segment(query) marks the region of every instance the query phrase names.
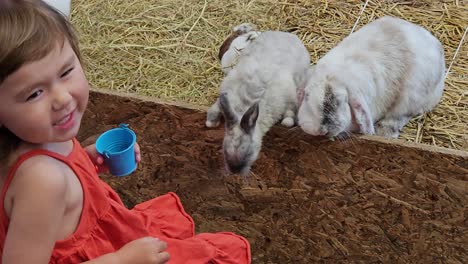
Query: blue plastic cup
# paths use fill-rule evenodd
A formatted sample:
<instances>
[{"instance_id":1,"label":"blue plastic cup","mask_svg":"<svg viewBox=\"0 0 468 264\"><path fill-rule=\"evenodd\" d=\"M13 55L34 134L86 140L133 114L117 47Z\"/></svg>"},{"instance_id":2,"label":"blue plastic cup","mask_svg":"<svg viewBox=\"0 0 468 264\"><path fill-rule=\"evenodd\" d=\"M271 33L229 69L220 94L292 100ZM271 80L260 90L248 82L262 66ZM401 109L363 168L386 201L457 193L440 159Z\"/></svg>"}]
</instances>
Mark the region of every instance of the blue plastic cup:
<instances>
[{"instance_id":1,"label":"blue plastic cup","mask_svg":"<svg viewBox=\"0 0 468 264\"><path fill-rule=\"evenodd\" d=\"M96 149L98 153L104 157L104 163L108 166L110 174L117 176L125 176L131 174L137 168L137 164L134 150L134 146L136 142L136 135L132 130L128 128L128 124L120 124L118 128L110 129L99 136L96 142Z\"/></svg>"}]
</instances>

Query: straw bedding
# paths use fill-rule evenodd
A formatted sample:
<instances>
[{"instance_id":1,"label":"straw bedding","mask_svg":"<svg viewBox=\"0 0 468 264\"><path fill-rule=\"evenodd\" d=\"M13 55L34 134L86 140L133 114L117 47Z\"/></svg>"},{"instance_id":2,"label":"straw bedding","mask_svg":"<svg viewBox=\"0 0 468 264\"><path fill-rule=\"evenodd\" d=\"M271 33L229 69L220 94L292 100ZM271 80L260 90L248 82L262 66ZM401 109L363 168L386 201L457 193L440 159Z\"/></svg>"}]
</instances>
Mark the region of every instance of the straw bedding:
<instances>
[{"instance_id":1,"label":"straw bedding","mask_svg":"<svg viewBox=\"0 0 468 264\"><path fill-rule=\"evenodd\" d=\"M216 55L219 47L233 26L245 22L253 22L261 30L277 30L293 32L301 38L310 52L312 63L316 61L350 33L365 1L261 0L239 1L217 0L208 1L193 0L73 0L72 21L79 32L89 80L93 87L156 97L168 101L184 102L208 107L215 100L222 75ZM468 48L466 39L454 60L446 82L446 88L442 101L432 113L413 119L402 132L401 139L456 149L468 149ZM464 0L450 1L409 1L369 1L355 29L383 15L393 15L424 26L440 39L444 46L447 68L450 64L468 23L468 2Z\"/></svg>"}]
</instances>

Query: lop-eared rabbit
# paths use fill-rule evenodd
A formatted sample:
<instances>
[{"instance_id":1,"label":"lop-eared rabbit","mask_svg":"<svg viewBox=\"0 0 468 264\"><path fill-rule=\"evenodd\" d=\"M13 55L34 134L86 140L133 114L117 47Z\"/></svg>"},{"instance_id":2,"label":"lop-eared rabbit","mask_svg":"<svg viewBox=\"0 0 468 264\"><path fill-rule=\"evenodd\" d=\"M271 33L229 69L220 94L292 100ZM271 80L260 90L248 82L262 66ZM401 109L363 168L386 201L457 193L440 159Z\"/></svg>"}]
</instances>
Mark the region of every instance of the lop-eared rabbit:
<instances>
[{"instance_id":1,"label":"lop-eared rabbit","mask_svg":"<svg viewBox=\"0 0 468 264\"><path fill-rule=\"evenodd\" d=\"M299 92L298 124L305 132L312 135L323 135L331 137L344 133L374 134L397 139L401 130L411 118L432 110L440 101L444 88L444 76L445 72L444 51L440 42L426 29L401 19L392 17L383 17L368 24L346 38L316 63L309 71L305 88Z\"/></svg>"}]
</instances>

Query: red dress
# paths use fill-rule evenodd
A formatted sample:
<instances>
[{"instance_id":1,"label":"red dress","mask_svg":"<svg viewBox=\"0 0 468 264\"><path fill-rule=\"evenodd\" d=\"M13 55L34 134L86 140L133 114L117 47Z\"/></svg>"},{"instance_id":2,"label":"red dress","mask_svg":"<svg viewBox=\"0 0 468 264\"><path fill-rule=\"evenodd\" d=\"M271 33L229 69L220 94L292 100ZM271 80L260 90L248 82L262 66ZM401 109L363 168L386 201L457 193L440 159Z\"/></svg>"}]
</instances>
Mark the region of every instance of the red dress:
<instances>
[{"instance_id":1,"label":"red dress","mask_svg":"<svg viewBox=\"0 0 468 264\"><path fill-rule=\"evenodd\" d=\"M149 235L157 237L167 242L168 246L167 250L171 256L169 263L182 263L186 264L195 263L230 263L235 264L250 263L250 249L248 241L243 237L227 232L194 234L194 223L192 219L184 210L177 195L173 193L169 193L137 205L131 210L126 208L114 190L98 177L95 167L84 150L75 138L72 152L67 157L45 150L34 150L20 156L10 170L2 190L0 200L0 248L2 252L9 222L4 210L4 201L6 192L18 167L31 156L42 155L50 156L65 163L74 171L81 183L83 191L83 207L80 221L74 233L64 240L56 242L51 258L50 263L80 263L117 250L130 241Z\"/></svg>"}]
</instances>

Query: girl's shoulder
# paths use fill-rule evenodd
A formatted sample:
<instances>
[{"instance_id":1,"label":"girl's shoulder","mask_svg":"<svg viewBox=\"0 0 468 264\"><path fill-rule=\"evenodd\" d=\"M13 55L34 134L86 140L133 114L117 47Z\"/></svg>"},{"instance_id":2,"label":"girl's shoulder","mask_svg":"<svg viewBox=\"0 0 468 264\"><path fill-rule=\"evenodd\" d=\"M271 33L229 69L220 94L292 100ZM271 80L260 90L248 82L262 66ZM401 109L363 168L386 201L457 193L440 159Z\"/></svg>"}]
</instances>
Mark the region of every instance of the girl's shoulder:
<instances>
[{"instance_id":1,"label":"girl's shoulder","mask_svg":"<svg viewBox=\"0 0 468 264\"><path fill-rule=\"evenodd\" d=\"M17 197L21 197L29 199L33 202L34 198L44 197L44 195L60 198L66 194L67 186L67 175L70 170L67 165L47 155L36 155L26 159L12 168L6 176L5 180L3 183L2 190L5 190L4 203L5 212L9 215L13 206L13 202Z\"/></svg>"},{"instance_id":2,"label":"girl's shoulder","mask_svg":"<svg viewBox=\"0 0 468 264\"><path fill-rule=\"evenodd\" d=\"M68 175L66 171L66 165L46 155L42 155L38 153L26 159L20 158L19 162L16 162L8 177L10 182L6 182L3 188L2 193L3 210L2 215L2 223L7 223L8 227L8 232L4 240L5 245L9 245L9 252L16 252L18 247L22 247L29 248L35 245L38 249L32 252L37 254L38 250L46 251L52 249L57 237L62 235L64 228L67 205L68 205L67 198L69 187Z\"/></svg>"}]
</instances>

